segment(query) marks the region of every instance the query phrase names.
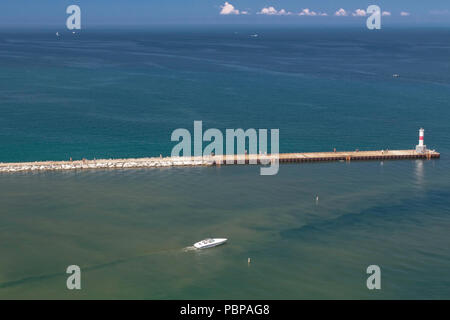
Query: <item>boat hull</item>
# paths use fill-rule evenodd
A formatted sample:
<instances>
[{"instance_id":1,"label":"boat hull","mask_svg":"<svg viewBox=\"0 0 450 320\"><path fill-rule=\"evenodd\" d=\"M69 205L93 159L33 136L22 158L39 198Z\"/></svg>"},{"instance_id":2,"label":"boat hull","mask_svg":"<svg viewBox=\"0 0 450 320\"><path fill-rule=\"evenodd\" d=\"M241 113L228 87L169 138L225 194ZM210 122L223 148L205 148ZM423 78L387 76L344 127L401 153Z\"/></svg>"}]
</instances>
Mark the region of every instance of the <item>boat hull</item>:
<instances>
[{"instance_id":1,"label":"boat hull","mask_svg":"<svg viewBox=\"0 0 450 320\"><path fill-rule=\"evenodd\" d=\"M194 247L198 249L205 249L215 247L223 244L226 243L227 239L223 238L217 238L213 239L209 239L200 241L194 244Z\"/></svg>"}]
</instances>

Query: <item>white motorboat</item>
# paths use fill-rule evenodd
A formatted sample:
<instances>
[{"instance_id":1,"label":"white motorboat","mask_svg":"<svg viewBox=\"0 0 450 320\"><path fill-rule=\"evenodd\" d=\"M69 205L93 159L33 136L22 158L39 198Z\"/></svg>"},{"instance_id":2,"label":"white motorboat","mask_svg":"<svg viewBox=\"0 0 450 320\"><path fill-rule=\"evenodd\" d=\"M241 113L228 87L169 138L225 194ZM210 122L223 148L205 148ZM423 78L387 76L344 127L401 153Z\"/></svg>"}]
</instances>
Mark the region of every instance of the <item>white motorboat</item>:
<instances>
[{"instance_id":1,"label":"white motorboat","mask_svg":"<svg viewBox=\"0 0 450 320\"><path fill-rule=\"evenodd\" d=\"M214 247L225 243L228 240L225 238L207 238L209 239L205 239L194 244L194 247L198 249L204 249Z\"/></svg>"}]
</instances>

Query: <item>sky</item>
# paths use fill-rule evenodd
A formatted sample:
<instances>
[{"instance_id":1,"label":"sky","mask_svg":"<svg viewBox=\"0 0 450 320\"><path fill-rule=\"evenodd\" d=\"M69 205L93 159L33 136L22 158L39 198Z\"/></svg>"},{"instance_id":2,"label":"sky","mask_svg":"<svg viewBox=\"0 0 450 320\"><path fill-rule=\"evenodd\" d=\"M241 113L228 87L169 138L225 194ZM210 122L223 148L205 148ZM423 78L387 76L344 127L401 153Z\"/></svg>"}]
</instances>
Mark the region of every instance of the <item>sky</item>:
<instances>
[{"instance_id":1,"label":"sky","mask_svg":"<svg viewBox=\"0 0 450 320\"><path fill-rule=\"evenodd\" d=\"M450 0L372 0L366 1L354 0L214 0L0 0L0 26L31 26L64 25L67 18L66 9L69 5L76 4L81 8L83 27L102 25L120 26L128 25L177 24L314 24L322 25L333 24L354 24L364 22L367 15L366 11L369 5L378 5L384 13L382 18L384 23L411 25L411 24L434 25L450 25Z\"/></svg>"}]
</instances>

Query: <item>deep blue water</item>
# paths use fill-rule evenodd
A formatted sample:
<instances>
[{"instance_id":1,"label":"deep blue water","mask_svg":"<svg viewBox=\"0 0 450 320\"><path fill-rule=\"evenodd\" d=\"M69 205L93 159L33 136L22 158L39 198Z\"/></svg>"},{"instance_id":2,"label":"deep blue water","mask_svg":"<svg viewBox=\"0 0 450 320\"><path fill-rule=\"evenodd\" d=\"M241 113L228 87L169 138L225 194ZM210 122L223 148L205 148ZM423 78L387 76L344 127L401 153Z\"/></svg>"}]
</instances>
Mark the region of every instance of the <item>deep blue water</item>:
<instances>
[{"instance_id":1,"label":"deep blue water","mask_svg":"<svg viewBox=\"0 0 450 320\"><path fill-rule=\"evenodd\" d=\"M75 35L57 30L0 30L0 162L169 155L173 144L169 137L175 128L192 129L193 120L202 120L204 128L280 128L280 152L391 149L412 149L417 144L418 128L424 127L427 147L441 151L441 160L329 163L281 166L278 176L261 177L257 167L183 168L0 175L0 297L33 298L40 297L137 298L450 298L450 209L450 160L450 29L384 29L374 32L363 29L229 27L129 30L85 30ZM203 253L185 252L181 249L209 235L230 237L228 245ZM82 266L85 284L80 294L65 290L65 266L76 263ZM372 263L382 266L382 291L367 291L365 268ZM321 195L318 205L314 200L316 194Z\"/></svg>"},{"instance_id":2,"label":"deep blue water","mask_svg":"<svg viewBox=\"0 0 450 320\"><path fill-rule=\"evenodd\" d=\"M63 33L58 39L52 30L30 33L8 31L0 34L0 107L3 115L0 119L0 161L10 161L143 156L169 154L171 149L170 134L176 128L192 128L194 120L203 120L204 128L280 128L280 151L289 152L353 149L410 148L416 144L418 127L426 127L426 143L440 149L448 147L449 126L447 125L450 75L450 29L410 29L373 32L362 29L256 29L227 27L212 30L98 31L84 31L80 34ZM400 74L400 78L392 78L393 73ZM256 33L260 36L256 38L249 36Z\"/></svg>"}]
</instances>

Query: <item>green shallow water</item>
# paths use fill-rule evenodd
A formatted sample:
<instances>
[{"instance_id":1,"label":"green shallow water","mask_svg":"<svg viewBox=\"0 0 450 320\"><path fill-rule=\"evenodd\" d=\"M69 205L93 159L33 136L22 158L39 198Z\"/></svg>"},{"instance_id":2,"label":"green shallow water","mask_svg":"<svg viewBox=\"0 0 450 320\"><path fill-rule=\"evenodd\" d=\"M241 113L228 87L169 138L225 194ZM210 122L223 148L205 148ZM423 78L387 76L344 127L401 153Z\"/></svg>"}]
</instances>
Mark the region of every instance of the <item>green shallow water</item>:
<instances>
[{"instance_id":1,"label":"green shallow water","mask_svg":"<svg viewBox=\"0 0 450 320\"><path fill-rule=\"evenodd\" d=\"M279 175L270 178L257 175L258 167L242 166L215 168L184 168L71 172L4 175L0 181L2 229L0 235L0 249L2 256L0 267L0 298L119 298L180 299L270 298L281 299L314 298L449 298L450 260L448 230L450 226L448 217L449 193L442 189L448 177L439 175L445 168L440 161L387 161L382 164L378 162L328 163L281 166ZM82 268L82 291L75 292L65 289L65 268L73 263ZM382 290L378 292L367 291L365 268L373 263L382 268ZM230 241L224 246L202 251L185 250L193 243L207 236L227 237ZM319 203L315 202L315 194L319 194ZM247 266L248 256L252 262Z\"/></svg>"}]
</instances>

